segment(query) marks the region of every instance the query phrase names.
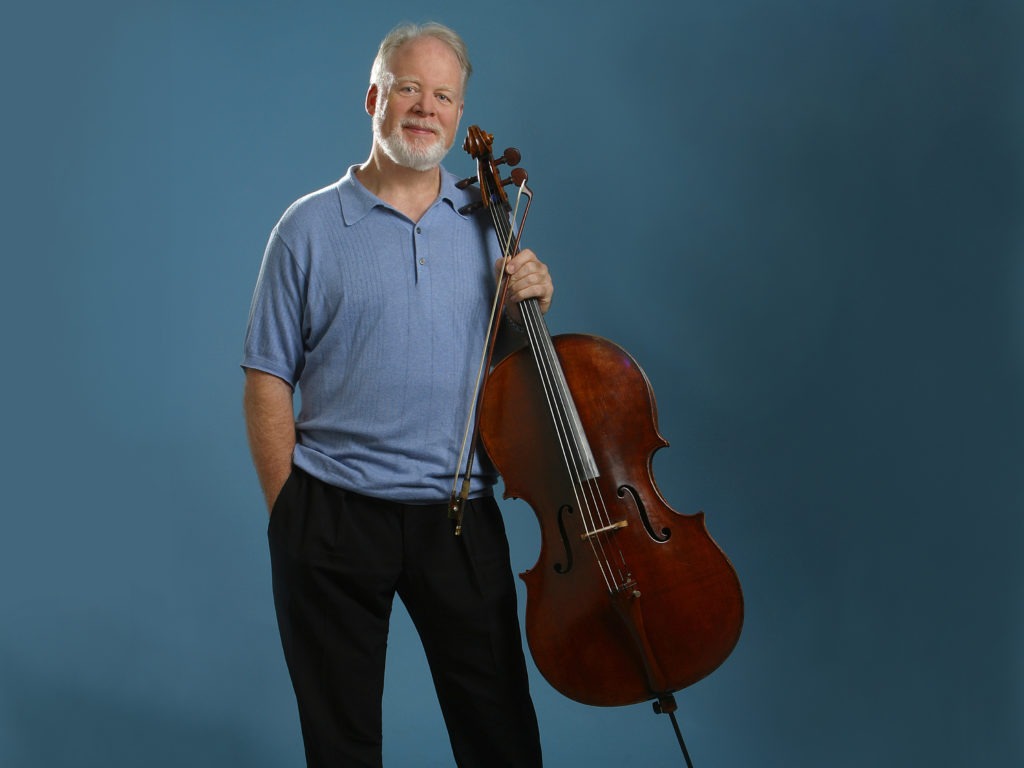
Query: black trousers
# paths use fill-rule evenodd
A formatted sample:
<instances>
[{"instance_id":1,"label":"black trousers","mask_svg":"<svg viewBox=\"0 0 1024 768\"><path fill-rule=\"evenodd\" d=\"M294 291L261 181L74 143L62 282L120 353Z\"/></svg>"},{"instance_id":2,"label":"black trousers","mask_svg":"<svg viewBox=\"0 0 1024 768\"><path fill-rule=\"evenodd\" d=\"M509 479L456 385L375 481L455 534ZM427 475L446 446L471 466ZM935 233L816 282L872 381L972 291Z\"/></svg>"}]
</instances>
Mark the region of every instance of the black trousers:
<instances>
[{"instance_id":1,"label":"black trousers","mask_svg":"<svg viewBox=\"0 0 1024 768\"><path fill-rule=\"evenodd\" d=\"M501 516L494 498L472 500L467 505L462 536L454 536L446 505L406 505L373 499L330 486L295 467L275 504L268 528L275 604L285 657L297 699L307 762L310 768L381 767L382 718L381 707L389 619L396 591L406 606L423 643L457 765L461 768L536 768L541 762L537 722L529 692L506 536Z\"/></svg>"}]
</instances>

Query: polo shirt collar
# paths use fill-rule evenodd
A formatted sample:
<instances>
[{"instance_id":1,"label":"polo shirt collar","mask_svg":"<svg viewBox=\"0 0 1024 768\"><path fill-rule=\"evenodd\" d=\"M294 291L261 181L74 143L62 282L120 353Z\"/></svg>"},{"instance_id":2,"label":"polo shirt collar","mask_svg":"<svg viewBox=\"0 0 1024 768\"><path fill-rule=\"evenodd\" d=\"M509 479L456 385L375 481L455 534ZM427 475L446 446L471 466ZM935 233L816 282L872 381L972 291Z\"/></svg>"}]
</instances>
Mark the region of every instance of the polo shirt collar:
<instances>
[{"instance_id":1,"label":"polo shirt collar","mask_svg":"<svg viewBox=\"0 0 1024 768\"><path fill-rule=\"evenodd\" d=\"M387 204L369 191L358 179L355 172L359 166L354 164L337 183L338 192L343 220L348 227L356 223L376 207L391 208ZM466 190L460 190L455 185L457 179L442 167L440 168L441 184L439 198L450 206L453 211L463 219L469 216L460 212L460 208L473 200L471 193Z\"/></svg>"}]
</instances>

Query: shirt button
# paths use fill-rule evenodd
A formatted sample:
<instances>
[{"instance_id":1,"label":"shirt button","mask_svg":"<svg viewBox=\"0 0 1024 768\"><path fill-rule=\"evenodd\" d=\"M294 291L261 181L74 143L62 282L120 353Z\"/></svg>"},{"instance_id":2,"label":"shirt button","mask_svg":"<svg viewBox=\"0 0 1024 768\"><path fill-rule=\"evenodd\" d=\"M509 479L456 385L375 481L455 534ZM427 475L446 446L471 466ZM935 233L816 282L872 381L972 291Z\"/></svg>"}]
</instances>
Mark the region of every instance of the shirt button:
<instances>
[{"instance_id":1,"label":"shirt button","mask_svg":"<svg viewBox=\"0 0 1024 768\"><path fill-rule=\"evenodd\" d=\"M418 234L422 234L422 230L421 227L417 227L416 229L416 233Z\"/></svg>"},{"instance_id":2,"label":"shirt button","mask_svg":"<svg viewBox=\"0 0 1024 768\"><path fill-rule=\"evenodd\" d=\"M425 265L425 258L420 258L419 260L419 264L421 265Z\"/></svg>"}]
</instances>

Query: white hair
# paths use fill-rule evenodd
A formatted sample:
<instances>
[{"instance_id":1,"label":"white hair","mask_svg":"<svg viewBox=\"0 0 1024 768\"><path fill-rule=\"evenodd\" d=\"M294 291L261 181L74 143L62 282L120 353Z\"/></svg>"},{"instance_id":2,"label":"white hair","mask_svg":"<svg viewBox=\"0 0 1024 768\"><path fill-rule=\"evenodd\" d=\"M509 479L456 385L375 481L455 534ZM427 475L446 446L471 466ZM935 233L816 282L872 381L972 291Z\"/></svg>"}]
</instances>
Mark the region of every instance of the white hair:
<instances>
[{"instance_id":1,"label":"white hair","mask_svg":"<svg viewBox=\"0 0 1024 768\"><path fill-rule=\"evenodd\" d=\"M448 45L457 58L463 75L462 83L463 91L472 72L472 68L465 43L457 33L444 25L434 22L430 22L423 24L408 23L397 26L382 40L371 70L370 83L377 85L380 90L386 92L392 83L389 68L390 59L396 50L406 43L421 37L433 37Z\"/></svg>"}]
</instances>

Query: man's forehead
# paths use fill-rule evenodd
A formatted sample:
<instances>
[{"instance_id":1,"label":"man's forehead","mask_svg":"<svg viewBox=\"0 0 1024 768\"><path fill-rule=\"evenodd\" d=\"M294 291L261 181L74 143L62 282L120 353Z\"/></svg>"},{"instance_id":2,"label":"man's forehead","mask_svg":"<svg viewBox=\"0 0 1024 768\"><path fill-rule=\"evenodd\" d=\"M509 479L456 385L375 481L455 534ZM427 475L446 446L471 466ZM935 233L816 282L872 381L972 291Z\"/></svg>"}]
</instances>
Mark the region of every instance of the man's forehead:
<instances>
[{"instance_id":1,"label":"man's forehead","mask_svg":"<svg viewBox=\"0 0 1024 768\"><path fill-rule=\"evenodd\" d=\"M454 50L444 42L429 36L425 36L408 41L395 50L391 57L387 67L395 80L408 80L420 82L424 79L439 80L456 90L460 89L464 74L459 59Z\"/></svg>"}]
</instances>

